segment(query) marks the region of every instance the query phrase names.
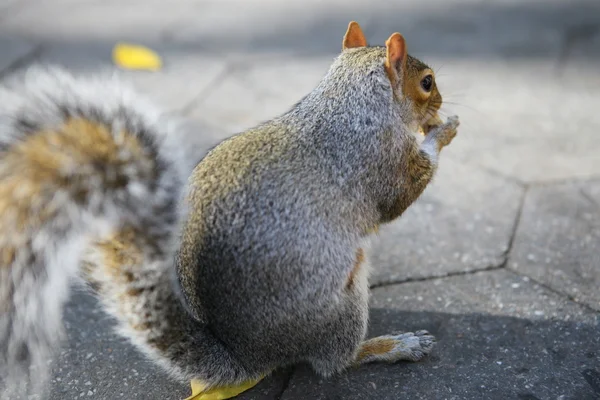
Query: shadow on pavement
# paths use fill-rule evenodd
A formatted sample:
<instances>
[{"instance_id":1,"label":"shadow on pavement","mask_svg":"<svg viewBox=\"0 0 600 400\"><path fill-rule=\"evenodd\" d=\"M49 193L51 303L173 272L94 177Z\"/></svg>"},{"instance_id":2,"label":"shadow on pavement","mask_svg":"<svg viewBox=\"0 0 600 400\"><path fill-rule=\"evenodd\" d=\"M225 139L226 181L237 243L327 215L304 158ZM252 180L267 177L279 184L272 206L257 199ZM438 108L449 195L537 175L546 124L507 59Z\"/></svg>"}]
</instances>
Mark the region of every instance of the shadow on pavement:
<instances>
[{"instance_id":1,"label":"shadow on pavement","mask_svg":"<svg viewBox=\"0 0 600 400\"><path fill-rule=\"evenodd\" d=\"M313 400L394 399L536 399L591 400L600 398L600 324L555 320L534 320L478 314L451 314L447 313L398 311L376 308L371 310L370 337L400 331L430 330L437 337L438 343L433 353L420 363L373 364L324 380L318 378L305 366L299 366L291 373L292 379L286 387L290 371L281 371L238 398L272 400L309 399ZM51 399L72 398L91 390L95 399L181 399L188 395L188 387L174 382L147 361L125 340L112 333L110 319L97 307L94 298L78 292L67 308L69 343L56 364Z\"/></svg>"}]
</instances>

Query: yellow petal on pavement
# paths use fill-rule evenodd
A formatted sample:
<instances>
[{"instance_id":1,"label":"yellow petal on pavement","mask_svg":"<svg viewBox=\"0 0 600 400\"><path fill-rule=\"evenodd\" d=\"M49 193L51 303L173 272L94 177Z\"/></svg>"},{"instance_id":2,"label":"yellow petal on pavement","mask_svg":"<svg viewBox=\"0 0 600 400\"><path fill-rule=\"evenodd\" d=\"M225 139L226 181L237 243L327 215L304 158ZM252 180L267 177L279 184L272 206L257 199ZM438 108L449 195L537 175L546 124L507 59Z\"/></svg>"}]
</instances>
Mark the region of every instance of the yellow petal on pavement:
<instances>
[{"instance_id":1,"label":"yellow petal on pavement","mask_svg":"<svg viewBox=\"0 0 600 400\"><path fill-rule=\"evenodd\" d=\"M117 66L128 69L156 71L160 70L162 66L162 61L160 57L157 53L146 47L137 45L122 43L118 43L113 49L113 61Z\"/></svg>"},{"instance_id":2,"label":"yellow petal on pavement","mask_svg":"<svg viewBox=\"0 0 600 400\"><path fill-rule=\"evenodd\" d=\"M238 386L215 388L205 392L205 385L196 380L191 380L191 385L192 395L184 400L224 400L232 398L245 391L253 387L262 380L262 378L255 381L246 382Z\"/></svg>"}]
</instances>

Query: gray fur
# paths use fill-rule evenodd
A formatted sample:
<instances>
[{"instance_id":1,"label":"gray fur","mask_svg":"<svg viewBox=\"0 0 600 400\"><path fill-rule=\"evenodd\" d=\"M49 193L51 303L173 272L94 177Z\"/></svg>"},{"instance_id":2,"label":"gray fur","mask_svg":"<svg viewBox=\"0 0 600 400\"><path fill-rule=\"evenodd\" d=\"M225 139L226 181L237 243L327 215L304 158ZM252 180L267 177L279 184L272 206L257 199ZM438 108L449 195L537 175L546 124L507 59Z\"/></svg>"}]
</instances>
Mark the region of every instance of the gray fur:
<instances>
[{"instance_id":1,"label":"gray fur","mask_svg":"<svg viewBox=\"0 0 600 400\"><path fill-rule=\"evenodd\" d=\"M190 217L185 226L178 258L178 271L186 302L196 318L211 327L211 332L223 342L234 356L258 372L301 361L309 361L316 371L325 376L341 371L352 364L365 336L368 316L367 266L361 269L354 285L345 287L359 250L368 242L371 229L396 218L419 196L433 175L438 162L430 157L430 143L435 142L435 155L454 136L456 126L446 125L431 132L421 150L411 129L414 124L410 100L404 97L395 98L384 68L385 48L362 48L344 51L335 61L316 89L284 115L225 141L207 155L194 171L190 180ZM428 352L433 337L425 335L422 354Z\"/></svg>"}]
</instances>

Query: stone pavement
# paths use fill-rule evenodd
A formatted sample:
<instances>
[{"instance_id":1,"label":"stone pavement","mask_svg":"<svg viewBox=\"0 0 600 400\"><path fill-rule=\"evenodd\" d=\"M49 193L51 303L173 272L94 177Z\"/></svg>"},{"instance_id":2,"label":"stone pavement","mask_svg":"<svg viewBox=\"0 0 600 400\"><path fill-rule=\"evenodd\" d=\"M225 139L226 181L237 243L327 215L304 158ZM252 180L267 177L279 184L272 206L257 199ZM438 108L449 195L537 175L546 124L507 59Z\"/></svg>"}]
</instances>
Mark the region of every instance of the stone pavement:
<instances>
[{"instance_id":1,"label":"stone pavement","mask_svg":"<svg viewBox=\"0 0 600 400\"><path fill-rule=\"evenodd\" d=\"M458 136L442 155L438 177L405 215L382 231L373 252L371 336L402 330L428 329L440 340L432 355L418 364L370 365L327 380L319 379L303 365L279 372L239 398L246 399L466 399L600 399L600 3L596 0L504 0L362 1L190 0L0 0L0 74L34 61L61 63L82 71L110 68L110 49L119 40L131 40L153 47L165 58L165 70L158 73L123 73L168 110L183 113L199 124L198 137L185 140L213 142L284 111L316 84L339 49L348 21L359 20L371 43L382 44L393 31L403 32L411 52L437 69L447 115L459 113L462 123ZM66 310L69 341L55 364L51 399L180 399L188 395L188 388L172 381L112 331L112 322L85 294L77 294Z\"/></svg>"}]
</instances>

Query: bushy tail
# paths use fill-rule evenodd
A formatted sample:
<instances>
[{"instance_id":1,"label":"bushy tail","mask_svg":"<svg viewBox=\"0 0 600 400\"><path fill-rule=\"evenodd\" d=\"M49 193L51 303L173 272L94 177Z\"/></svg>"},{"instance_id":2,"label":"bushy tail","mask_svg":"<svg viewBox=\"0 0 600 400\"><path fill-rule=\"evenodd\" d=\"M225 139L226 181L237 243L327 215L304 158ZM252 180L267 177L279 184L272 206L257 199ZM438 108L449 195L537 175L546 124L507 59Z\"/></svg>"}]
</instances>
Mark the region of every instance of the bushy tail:
<instances>
[{"instance_id":1,"label":"bushy tail","mask_svg":"<svg viewBox=\"0 0 600 400\"><path fill-rule=\"evenodd\" d=\"M68 296L70 279L78 276L82 258L91 243L126 229L143 235L143 259L172 262L179 218L178 207L184 171L190 166L181 166L181 156L169 133L172 127L130 90L123 87L117 80L105 78L75 78L61 69L33 67L0 85L0 399L17 398L38 391L47 379L47 360L59 346L62 335L62 307Z\"/></svg>"}]
</instances>

